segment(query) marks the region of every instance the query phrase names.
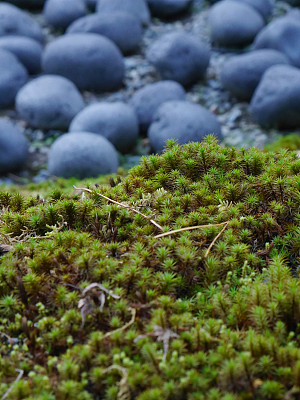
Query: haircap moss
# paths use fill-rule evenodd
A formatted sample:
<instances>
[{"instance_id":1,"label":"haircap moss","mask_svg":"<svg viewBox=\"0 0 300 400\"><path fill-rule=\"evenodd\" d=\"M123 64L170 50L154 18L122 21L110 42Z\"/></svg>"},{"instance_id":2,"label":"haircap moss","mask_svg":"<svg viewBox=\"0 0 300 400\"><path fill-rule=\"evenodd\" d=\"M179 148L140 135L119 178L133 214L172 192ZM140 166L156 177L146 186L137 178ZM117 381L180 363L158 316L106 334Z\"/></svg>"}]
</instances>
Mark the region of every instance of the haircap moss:
<instances>
[{"instance_id":1,"label":"haircap moss","mask_svg":"<svg viewBox=\"0 0 300 400\"><path fill-rule=\"evenodd\" d=\"M74 192L62 181L44 198L23 196L12 191L0 191L0 245L7 249L0 257L0 397L8 399L107 399L170 399L174 400L193 399L267 399L298 398L300 389L300 360L299 337L300 299L299 267L300 263L300 162L295 153L286 150L276 153L222 147L210 135L205 141L181 146L170 140L163 154L146 157L121 180L114 178L114 184L88 185L76 184L83 190Z\"/></svg>"}]
</instances>

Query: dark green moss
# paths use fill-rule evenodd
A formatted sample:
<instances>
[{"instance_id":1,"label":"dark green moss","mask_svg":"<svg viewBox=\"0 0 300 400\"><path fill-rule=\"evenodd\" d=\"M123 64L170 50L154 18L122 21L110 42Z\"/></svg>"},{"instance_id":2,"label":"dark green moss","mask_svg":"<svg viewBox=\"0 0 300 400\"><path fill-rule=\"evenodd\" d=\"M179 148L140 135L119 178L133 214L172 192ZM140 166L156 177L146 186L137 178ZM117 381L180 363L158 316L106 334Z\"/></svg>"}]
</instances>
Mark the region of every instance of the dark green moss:
<instances>
[{"instance_id":1,"label":"dark green moss","mask_svg":"<svg viewBox=\"0 0 300 400\"><path fill-rule=\"evenodd\" d=\"M1 243L13 245L11 250L0 258L0 394L8 399L161 399L183 400L198 399L298 399L300 387L300 286L299 282L300 248L300 162L294 153L284 150L276 154L262 152L256 149L242 150L221 147L211 136L206 141L179 146L171 141L163 154L146 157L122 179L97 187L90 185L91 193L52 188L44 199L0 191L0 217ZM156 238L161 233L197 225L206 226ZM111 202L102 196L123 204L126 208ZM15 381L21 369L23 376Z\"/></svg>"}]
</instances>

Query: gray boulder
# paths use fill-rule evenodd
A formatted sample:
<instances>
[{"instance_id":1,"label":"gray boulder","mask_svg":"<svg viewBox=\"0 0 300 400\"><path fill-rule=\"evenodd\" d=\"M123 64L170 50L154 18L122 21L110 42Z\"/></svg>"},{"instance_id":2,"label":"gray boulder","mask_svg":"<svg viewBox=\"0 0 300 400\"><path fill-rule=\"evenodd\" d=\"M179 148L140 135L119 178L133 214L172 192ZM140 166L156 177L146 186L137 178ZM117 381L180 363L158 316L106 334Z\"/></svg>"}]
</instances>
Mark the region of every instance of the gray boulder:
<instances>
[{"instance_id":1,"label":"gray boulder","mask_svg":"<svg viewBox=\"0 0 300 400\"><path fill-rule=\"evenodd\" d=\"M114 43L101 35L89 33L64 35L50 43L46 48L43 55L42 62L43 69L45 73L62 75L74 82L79 89L103 92L116 90L121 87L124 74L124 63L122 55L120 51Z\"/></svg>"},{"instance_id":2,"label":"gray boulder","mask_svg":"<svg viewBox=\"0 0 300 400\"><path fill-rule=\"evenodd\" d=\"M13 104L17 93L20 88L27 82L28 78L28 74L25 68L12 53L2 49L0 49L0 108L5 108Z\"/></svg>"},{"instance_id":3,"label":"gray boulder","mask_svg":"<svg viewBox=\"0 0 300 400\"><path fill-rule=\"evenodd\" d=\"M46 0L43 12L46 22L56 28L65 29L74 21L79 18L85 16L87 12L87 8L85 0Z\"/></svg>"},{"instance_id":4,"label":"gray boulder","mask_svg":"<svg viewBox=\"0 0 300 400\"><path fill-rule=\"evenodd\" d=\"M164 18L173 17L187 11L192 4L194 0L147 0L148 5L152 15L157 17Z\"/></svg>"},{"instance_id":5,"label":"gray boulder","mask_svg":"<svg viewBox=\"0 0 300 400\"><path fill-rule=\"evenodd\" d=\"M268 69L263 76L252 98L250 105L250 110L256 122L258 122L261 126L266 127L288 128L299 127L300 123L300 70L294 67L287 65L277 65Z\"/></svg>"},{"instance_id":6,"label":"gray boulder","mask_svg":"<svg viewBox=\"0 0 300 400\"><path fill-rule=\"evenodd\" d=\"M25 36L29 37L38 41L42 43L44 36L41 28L29 14L15 6L6 2L2 2L0 5L0 36L12 35Z\"/></svg>"},{"instance_id":7,"label":"gray boulder","mask_svg":"<svg viewBox=\"0 0 300 400\"><path fill-rule=\"evenodd\" d=\"M254 41L253 48L256 49L269 48L280 51L287 56L293 65L300 68L300 13L297 9L297 12L291 12L282 17L276 19L267 25L257 36Z\"/></svg>"},{"instance_id":8,"label":"gray boulder","mask_svg":"<svg viewBox=\"0 0 300 400\"><path fill-rule=\"evenodd\" d=\"M202 79L205 75L209 63L210 53L208 46L197 38L187 33L181 32L167 33L153 43L147 52L147 58L155 67L163 79L172 80L176 81L185 86L191 85Z\"/></svg>"},{"instance_id":9,"label":"gray boulder","mask_svg":"<svg viewBox=\"0 0 300 400\"><path fill-rule=\"evenodd\" d=\"M36 74L40 72L41 68L41 58L43 49L40 43L28 37L18 36L2 36L0 39L0 48L8 51L14 54L17 58L24 66L30 74Z\"/></svg>"},{"instance_id":10,"label":"gray boulder","mask_svg":"<svg viewBox=\"0 0 300 400\"><path fill-rule=\"evenodd\" d=\"M23 133L14 125L9 121L3 118L0 118L0 174L14 171L22 168L28 156L29 143Z\"/></svg>"},{"instance_id":11,"label":"gray boulder","mask_svg":"<svg viewBox=\"0 0 300 400\"><path fill-rule=\"evenodd\" d=\"M170 101L161 105L155 114L153 121L148 130L148 135L152 149L157 152L161 152L163 149L168 139L176 139L180 145L192 141L200 141L209 134L214 134L220 141L222 138L221 127L216 117L209 111L200 105L183 101Z\"/></svg>"},{"instance_id":12,"label":"gray boulder","mask_svg":"<svg viewBox=\"0 0 300 400\"><path fill-rule=\"evenodd\" d=\"M235 0L223 0L212 6L209 15L210 35L212 42L220 46L229 47L242 47L251 43L257 34L264 26L264 19L254 8L245 3L242 3Z\"/></svg>"},{"instance_id":13,"label":"gray boulder","mask_svg":"<svg viewBox=\"0 0 300 400\"><path fill-rule=\"evenodd\" d=\"M114 42L124 54L128 54L134 52L140 45L142 38L142 28L140 23L136 17L126 12L115 12L111 13L96 13L80 18L72 23L67 30L67 33L96 33L105 36Z\"/></svg>"},{"instance_id":14,"label":"gray boulder","mask_svg":"<svg viewBox=\"0 0 300 400\"><path fill-rule=\"evenodd\" d=\"M69 130L71 132L90 132L95 133L104 137L112 143L120 152L125 153L129 152L136 144L138 136L138 123L136 115L133 109L127 104L119 102L113 103L103 102L90 105L81 111L72 121Z\"/></svg>"},{"instance_id":15,"label":"gray boulder","mask_svg":"<svg viewBox=\"0 0 300 400\"><path fill-rule=\"evenodd\" d=\"M274 50L268 49L263 49L250 52L242 55L238 55L230 58L224 65L220 76L222 84L232 95L241 100L250 100L265 71L272 66L278 64L289 64L289 61L284 54Z\"/></svg>"},{"instance_id":16,"label":"gray boulder","mask_svg":"<svg viewBox=\"0 0 300 400\"><path fill-rule=\"evenodd\" d=\"M48 170L50 174L66 178L73 177L81 179L91 177L96 177L101 174L116 173L118 168L118 158L117 153L113 145L106 139L102 136L87 132L69 133L62 136L54 142L50 149L48 161Z\"/></svg>"},{"instance_id":17,"label":"gray boulder","mask_svg":"<svg viewBox=\"0 0 300 400\"><path fill-rule=\"evenodd\" d=\"M136 91L132 97L130 103L134 108L136 112L138 119L141 131L146 131L151 123L154 115L158 108L165 102L173 100L185 100L186 94L183 88L179 83L172 81L166 81L168 80L149 84Z\"/></svg>"},{"instance_id":18,"label":"gray boulder","mask_svg":"<svg viewBox=\"0 0 300 400\"><path fill-rule=\"evenodd\" d=\"M150 14L148 6L146 0L125 0L127 1L121 0L97 0L96 11L102 13L113 13L119 11L126 12L134 16L139 20L142 25L148 25L150 22Z\"/></svg>"},{"instance_id":19,"label":"gray boulder","mask_svg":"<svg viewBox=\"0 0 300 400\"><path fill-rule=\"evenodd\" d=\"M74 84L67 79L60 76L48 75L44 75L33 80L25 85L18 93L16 97L16 108L21 117L31 126L42 129L67 129L72 118L84 108L84 102L80 93Z\"/></svg>"},{"instance_id":20,"label":"gray boulder","mask_svg":"<svg viewBox=\"0 0 300 400\"><path fill-rule=\"evenodd\" d=\"M271 0L236 0L236 1L245 3L252 7L261 14L264 19L265 20L266 20L271 16L273 9L273 4Z\"/></svg>"}]
</instances>

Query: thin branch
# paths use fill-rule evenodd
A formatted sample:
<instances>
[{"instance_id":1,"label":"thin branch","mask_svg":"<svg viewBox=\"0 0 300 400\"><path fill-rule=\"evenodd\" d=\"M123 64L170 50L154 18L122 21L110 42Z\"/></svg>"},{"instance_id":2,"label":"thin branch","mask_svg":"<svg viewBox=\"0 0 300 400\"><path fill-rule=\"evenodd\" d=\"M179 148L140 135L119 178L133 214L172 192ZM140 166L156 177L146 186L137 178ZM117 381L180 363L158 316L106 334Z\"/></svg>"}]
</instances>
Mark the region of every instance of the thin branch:
<instances>
[{"instance_id":1,"label":"thin branch","mask_svg":"<svg viewBox=\"0 0 300 400\"><path fill-rule=\"evenodd\" d=\"M229 223L229 221L226 221L226 222L215 224L202 225L194 226L187 227L174 230L161 234L154 236L154 238L159 238L163 237L176 233L190 230L202 228L215 226L219 226L224 225Z\"/></svg>"},{"instance_id":2,"label":"thin branch","mask_svg":"<svg viewBox=\"0 0 300 400\"><path fill-rule=\"evenodd\" d=\"M130 321L123 326L117 329L112 331L105 334L104 337L105 338L110 336L116 332L122 331L126 329L130 326L135 322L136 314L136 309L129 307L131 308L129 308L132 314L132 317Z\"/></svg>"},{"instance_id":3,"label":"thin branch","mask_svg":"<svg viewBox=\"0 0 300 400\"><path fill-rule=\"evenodd\" d=\"M11 386L4 394L1 398L1 400L5 399L10 393L12 391L13 387L22 377L24 373L24 370L19 369L15 369L15 371L19 372L18 376L17 377Z\"/></svg>"},{"instance_id":4,"label":"thin branch","mask_svg":"<svg viewBox=\"0 0 300 400\"><path fill-rule=\"evenodd\" d=\"M132 207L114 200L100 193L96 192L97 195L119 206L130 210L142 216L149 221L159 229L163 232L163 228L156 222L148 216L135 209ZM79 188L74 185L73 184L73 188L76 190L84 191L89 193L93 193L93 191L89 189L85 188Z\"/></svg>"},{"instance_id":5,"label":"thin branch","mask_svg":"<svg viewBox=\"0 0 300 400\"><path fill-rule=\"evenodd\" d=\"M208 255L211 249L217 240L219 238L226 228L229 222L228 220L223 228L214 239L213 241L208 248L206 252L204 257L206 258Z\"/></svg>"}]
</instances>

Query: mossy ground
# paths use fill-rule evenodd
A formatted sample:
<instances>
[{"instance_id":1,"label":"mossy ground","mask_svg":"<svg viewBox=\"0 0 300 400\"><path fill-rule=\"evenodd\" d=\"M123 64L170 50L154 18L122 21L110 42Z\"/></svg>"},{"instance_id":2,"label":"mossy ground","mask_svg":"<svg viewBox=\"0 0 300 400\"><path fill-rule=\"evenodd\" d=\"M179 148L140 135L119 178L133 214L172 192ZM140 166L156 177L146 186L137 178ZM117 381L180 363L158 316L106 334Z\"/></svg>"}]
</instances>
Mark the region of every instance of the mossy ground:
<instances>
[{"instance_id":1,"label":"mossy ground","mask_svg":"<svg viewBox=\"0 0 300 400\"><path fill-rule=\"evenodd\" d=\"M300 256L300 159L287 149L277 153L220 147L211 136L205 142L179 146L170 141L164 154L147 156L120 181L115 178L108 184L95 187L92 181L89 185L92 193L74 191L69 185L61 183L46 196L23 196L17 193L0 191L0 215L1 243L13 246L0 258L0 397L8 399L66 400L113 399L163 400L300 399L300 293L299 274ZM156 238L160 233L197 225L206 226ZM103 196L130 207L126 208L112 203Z\"/></svg>"}]
</instances>

